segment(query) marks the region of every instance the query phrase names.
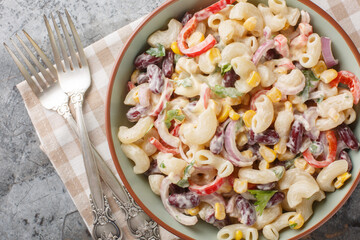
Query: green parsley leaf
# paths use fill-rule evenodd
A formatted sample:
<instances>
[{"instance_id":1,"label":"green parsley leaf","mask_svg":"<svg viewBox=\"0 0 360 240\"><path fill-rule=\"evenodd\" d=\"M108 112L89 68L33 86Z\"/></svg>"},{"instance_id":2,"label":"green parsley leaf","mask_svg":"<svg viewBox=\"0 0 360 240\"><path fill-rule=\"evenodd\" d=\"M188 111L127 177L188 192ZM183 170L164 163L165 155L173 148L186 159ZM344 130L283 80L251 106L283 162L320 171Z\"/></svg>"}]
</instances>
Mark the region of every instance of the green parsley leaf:
<instances>
[{"instance_id":1,"label":"green parsley leaf","mask_svg":"<svg viewBox=\"0 0 360 240\"><path fill-rule=\"evenodd\" d=\"M297 226L297 223L296 223L289 225L290 228L293 229Z\"/></svg>"},{"instance_id":2,"label":"green parsley leaf","mask_svg":"<svg viewBox=\"0 0 360 240\"><path fill-rule=\"evenodd\" d=\"M229 63L222 65L221 68L221 75L224 76L226 72L230 71L232 69L232 65Z\"/></svg>"},{"instance_id":3,"label":"green parsley leaf","mask_svg":"<svg viewBox=\"0 0 360 240\"><path fill-rule=\"evenodd\" d=\"M177 185L180 187L185 188L189 186L189 182L188 179L190 176L190 172L193 167L193 166L195 162L195 160L193 160L185 167L184 171L184 175L182 179L177 182Z\"/></svg>"},{"instance_id":4,"label":"green parsley leaf","mask_svg":"<svg viewBox=\"0 0 360 240\"><path fill-rule=\"evenodd\" d=\"M165 168L166 167L163 161L159 166L161 167L159 168Z\"/></svg>"},{"instance_id":5,"label":"green parsley leaf","mask_svg":"<svg viewBox=\"0 0 360 240\"><path fill-rule=\"evenodd\" d=\"M281 179L283 176L285 171L284 167L280 166L277 166L270 169L271 170L275 173L275 174L278 179Z\"/></svg>"},{"instance_id":6,"label":"green parsley leaf","mask_svg":"<svg viewBox=\"0 0 360 240\"><path fill-rule=\"evenodd\" d=\"M317 103L321 103L324 99L325 96L324 95L320 95L322 96L314 101Z\"/></svg>"},{"instance_id":7,"label":"green parsley leaf","mask_svg":"<svg viewBox=\"0 0 360 240\"><path fill-rule=\"evenodd\" d=\"M288 170L292 168L294 168L294 162L296 158L293 158L295 159L291 159L286 161L285 162L284 166L286 170Z\"/></svg>"},{"instance_id":8,"label":"green parsley leaf","mask_svg":"<svg viewBox=\"0 0 360 240\"><path fill-rule=\"evenodd\" d=\"M173 109L166 112L165 123L167 128L170 128L171 126L171 121L175 119L181 122L185 119L185 115L181 113L181 110L179 109Z\"/></svg>"},{"instance_id":9,"label":"green parsley leaf","mask_svg":"<svg viewBox=\"0 0 360 240\"><path fill-rule=\"evenodd\" d=\"M183 78L185 79L181 79L174 81L177 85L178 86L182 86L186 88L187 87L192 87L192 80L189 78Z\"/></svg>"},{"instance_id":10,"label":"green parsley leaf","mask_svg":"<svg viewBox=\"0 0 360 240\"><path fill-rule=\"evenodd\" d=\"M256 211L260 214L258 215L262 215L263 211L265 208L268 202L277 191L277 190L272 191L254 190L247 190L253 195L254 195L257 200L254 204L256 207Z\"/></svg>"},{"instance_id":11,"label":"green parsley leaf","mask_svg":"<svg viewBox=\"0 0 360 240\"><path fill-rule=\"evenodd\" d=\"M313 70L302 70L303 75L304 73L305 79L305 86L303 90L299 93L298 92L298 96L302 97L305 101L308 100L309 96L310 90L314 85L311 83L313 82L321 80L317 78L312 71Z\"/></svg>"},{"instance_id":12,"label":"green parsley leaf","mask_svg":"<svg viewBox=\"0 0 360 240\"><path fill-rule=\"evenodd\" d=\"M319 146L316 144L312 143L309 147L309 151L313 154L318 152Z\"/></svg>"},{"instance_id":13,"label":"green parsley leaf","mask_svg":"<svg viewBox=\"0 0 360 240\"><path fill-rule=\"evenodd\" d=\"M222 98L228 97L233 98L235 98L243 95L243 93L239 92L236 88L228 87L224 87L220 85L216 85L210 89L218 96Z\"/></svg>"},{"instance_id":14,"label":"green parsley leaf","mask_svg":"<svg viewBox=\"0 0 360 240\"><path fill-rule=\"evenodd\" d=\"M166 53L165 48L163 45L159 44L158 43L157 47L148 49L146 52L147 54L157 57L161 57L165 56Z\"/></svg>"}]
</instances>

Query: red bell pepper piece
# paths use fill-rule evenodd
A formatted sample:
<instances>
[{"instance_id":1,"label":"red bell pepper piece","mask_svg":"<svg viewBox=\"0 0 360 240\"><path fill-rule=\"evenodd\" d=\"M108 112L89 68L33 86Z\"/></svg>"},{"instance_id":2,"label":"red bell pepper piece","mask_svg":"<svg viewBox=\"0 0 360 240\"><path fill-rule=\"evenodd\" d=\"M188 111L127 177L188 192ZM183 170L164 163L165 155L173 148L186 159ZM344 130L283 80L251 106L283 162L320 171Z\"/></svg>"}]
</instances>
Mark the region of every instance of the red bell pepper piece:
<instances>
[{"instance_id":1,"label":"red bell pepper piece","mask_svg":"<svg viewBox=\"0 0 360 240\"><path fill-rule=\"evenodd\" d=\"M205 87L205 85L201 87L201 96L203 99L204 108L207 109L209 102L210 98L210 94L211 90L209 86L206 85Z\"/></svg>"},{"instance_id":2,"label":"red bell pepper piece","mask_svg":"<svg viewBox=\"0 0 360 240\"><path fill-rule=\"evenodd\" d=\"M354 99L353 103L356 104L359 102L360 98L360 82L357 76L351 72L342 70L344 71L339 71L338 74L337 78L330 82L329 85L332 87L337 87L339 83L342 83L348 86L352 94Z\"/></svg>"},{"instance_id":3,"label":"red bell pepper piece","mask_svg":"<svg viewBox=\"0 0 360 240\"><path fill-rule=\"evenodd\" d=\"M170 134L176 137L180 136L179 135L179 131L181 124L175 124L175 125L171 131Z\"/></svg>"},{"instance_id":4,"label":"red bell pepper piece","mask_svg":"<svg viewBox=\"0 0 360 240\"><path fill-rule=\"evenodd\" d=\"M196 193L200 195L208 195L213 193L217 191L222 185L225 181L225 178L220 178L222 177L217 176L214 181L206 185L201 186L199 185L190 183L189 190Z\"/></svg>"},{"instance_id":5,"label":"red bell pepper piece","mask_svg":"<svg viewBox=\"0 0 360 240\"><path fill-rule=\"evenodd\" d=\"M202 21L206 19L212 14L214 14L225 8L228 4L231 4L235 2L237 0L220 0L220 1L194 14L198 21Z\"/></svg>"},{"instance_id":6,"label":"red bell pepper piece","mask_svg":"<svg viewBox=\"0 0 360 240\"><path fill-rule=\"evenodd\" d=\"M158 150L164 153L170 153L175 155L179 154L179 150L174 148L168 148L163 145L159 140L153 137L152 136L149 140L149 142L155 146Z\"/></svg>"},{"instance_id":7,"label":"red bell pepper piece","mask_svg":"<svg viewBox=\"0 0 360 240\"><path fill-rule=\"evenodd\" d=\"M308 148L303 154L304 159L308 162L308 164L316 168L323 168L327 166L331 163L335 161L337 148L337 140L335 134L333 130L330 130L326 132L326 136L329 146L329 152L327 157L326 160L322 161L319 161L315 160L312 154Z\"/></svg>"},{"instance_id":8,"label":"red bell pepper piece","mask_svg":"<svg viewBox=\"0 0 360 240\"><path fill-rule=\"evenodd\" d=\"M190 57L194 57L198 56L212 48L216 43L216 40L211 34L206 37L206 39L197 45L189 48L187 44L186 40L195 30L197 26L198 22L198 21L195 16L187 22L179 34L178 39L178 46L180 51L184 54Z\"/></svg>"}]
</instances>

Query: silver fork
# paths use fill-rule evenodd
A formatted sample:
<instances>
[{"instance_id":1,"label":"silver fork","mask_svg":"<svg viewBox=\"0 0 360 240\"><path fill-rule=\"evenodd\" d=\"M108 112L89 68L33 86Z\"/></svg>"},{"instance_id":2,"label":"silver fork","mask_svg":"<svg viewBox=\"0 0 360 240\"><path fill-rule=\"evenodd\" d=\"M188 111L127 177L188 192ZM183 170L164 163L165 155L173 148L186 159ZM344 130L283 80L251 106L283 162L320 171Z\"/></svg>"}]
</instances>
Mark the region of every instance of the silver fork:
<instances>
[{"instance_id":1,"label":"silver fork","mask_svg":"<svg viewBox=\"0 0 360 240\"><path fill-rule=\"evenodd\" d=\"M82 113L82 104L84 95L91 82L90 72L85 54L78 34L68 12L65 10L66 17L71 30L78 53L78 56L76 53L67 29L59 12L58 15L60 23L67 45L68 50L70 54L70 59L67 54L64 42L61 36L59 29L53 16L51 15L54 27L58 40L64 64L61 61L60 54L56 44L54 35L52 31L49 23L46 17L44 18L53 52L55 61L58 71L58 76L61 88L69 95L76 111L76 118L80 131L80 137L84 153L86 151L88 159L84 156L85 168L87 160L92 173L88 174L88 179L93 200L95 212L102 213L106 213L106 209L102 208L102 194L96 169L96 164L93 164L93 156L91 151L89 151L90 144L85 125ZM102 167L98 165L101 176L110 177L113 179L108 179L108 184L115 195L114 197L117 203L125 213L127 224L132 234L138 239L160 239L158 226L134 201L123 185L114 184L117 180L108 168ZM101 217L94 216L97 223L94 227L94 236L100 236L101 231L96 231L96 225L101 230Z\"/></svg>"},{"instance_id":2,"label":"silver fork","mask_svg":"<svg viewBox=\"0 0 360 240\"><path fill-rule=\"evenodd\" d=\"M43 107L50 109L55 111L65 118L72 129L79 136L79 130L75 121L70 111L68 103L69 98L61 88L58 81L58 75L56 70L51 63L51 62L31 37L24 31L23 32L33 46L45 64L49 71L46 70L31 51L16 33L16 36L20 43L28 54L35 65L40 71L39 75L35 68L22 52L12 39L11 41L18 53L25 63L33 77L30 76L25 67L8 46L4 43L5 47L15 62L31 89L38 98ZM94 237L99 238L103 232L100 232L98 228L102 223L101 227L107 231L107 237L110 234L116 238L112 237L111 239L122 239L122 233L112 217L110 207L105 196L104 197L104 211L102 212L93 210L95 215L94 228ZM91 150L96 157L100 172L104 181L113 189L117 189L114 193L121 196L127 196L125 190L121 191L121 186L114 175L94 147L91 145ZM94 208L93 203L92 206Z\"/></svg>"}]
</instances>

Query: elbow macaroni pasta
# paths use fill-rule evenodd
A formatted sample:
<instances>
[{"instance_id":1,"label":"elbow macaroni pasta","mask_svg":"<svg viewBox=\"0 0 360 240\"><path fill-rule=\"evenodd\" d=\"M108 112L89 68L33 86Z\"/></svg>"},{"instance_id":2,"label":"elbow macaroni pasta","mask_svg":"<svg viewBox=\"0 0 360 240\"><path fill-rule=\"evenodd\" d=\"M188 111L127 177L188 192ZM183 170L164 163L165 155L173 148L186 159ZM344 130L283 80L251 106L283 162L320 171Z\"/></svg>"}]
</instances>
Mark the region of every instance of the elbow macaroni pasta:
<instances>
[{"instance_id":1,"label":"elbow macaroni pasta","mask_svg":"<svg viewBox=\"0 0 360 240\"><path fill-rule=\"evenodd\" d=\"M225 227L224 227L218 232L217 237L218 240L231 240L235 239L235 237L236 231L240 230L243 234L245 240L257 240L258 238L258 230L252 227L249 227L243 224L232 224L234 225L229 225Z\"/></svg>"},{"instance_id":2,"label":"elbow macaroni pasta","mask_svg":"<svg viewBox=\"0 0 360 240\"><path fill-rule=\"evenodd\" d=\"M337 160L332 163L326 167L322 169L316 179L317 182L322 190L326 192L331 192L335 191L335 188L333 182L336 177L346 172L348 168L348 164L346 160Z\"/></svg>"}]
</instances>

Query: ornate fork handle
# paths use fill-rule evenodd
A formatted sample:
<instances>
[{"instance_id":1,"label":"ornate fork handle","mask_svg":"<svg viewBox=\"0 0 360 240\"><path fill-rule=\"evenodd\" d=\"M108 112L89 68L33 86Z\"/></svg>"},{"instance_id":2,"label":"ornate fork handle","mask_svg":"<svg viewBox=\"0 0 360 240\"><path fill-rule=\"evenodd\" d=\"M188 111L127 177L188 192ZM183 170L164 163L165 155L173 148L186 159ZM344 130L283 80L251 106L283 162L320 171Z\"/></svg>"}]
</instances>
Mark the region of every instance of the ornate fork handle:
<instances>
[{"instance_id":1,"label":"ornate fork handle","mask_svg":"<svg viewBox=\"0 0 360 240\"><path fill-rule=\"evenodd\" d=\"M159 229L157 223L148 216L136 203L124 187L129 200L127 202L121 201L118 197L114 195L114 199L119 206L124 212L127 223L131 232L137 239L144 240L156 240L160 239Z\"/></svg>"},{"instance_id":2,"label":"ornate fork handle","mask_svg":"<svg viewBox=\"0 0 360 240\"><path fill-rule=\"evenodd\" d=\"M99 172L101 177L113 192L114 198L119 207L124 211L127 224L131 232L137 239L144 240L156 240L160 239L159 230L157 223L150 218L136 203L123 185L119 182L105 162L97 151L94 146L91 145L92 150L94 155ZM65 103L55 110L65 118L72 129L79 137L79 132L77 124L72 116L67 103ZM106 210L109 214L103 214L93 209L94 214L101 215L103 218L108 216L108 221L113 221L110 213L110 209L108 205L107 200L105 200L105 204ZM118 238L122 240L122 235Z\"/></svg>"}]
</instances>

